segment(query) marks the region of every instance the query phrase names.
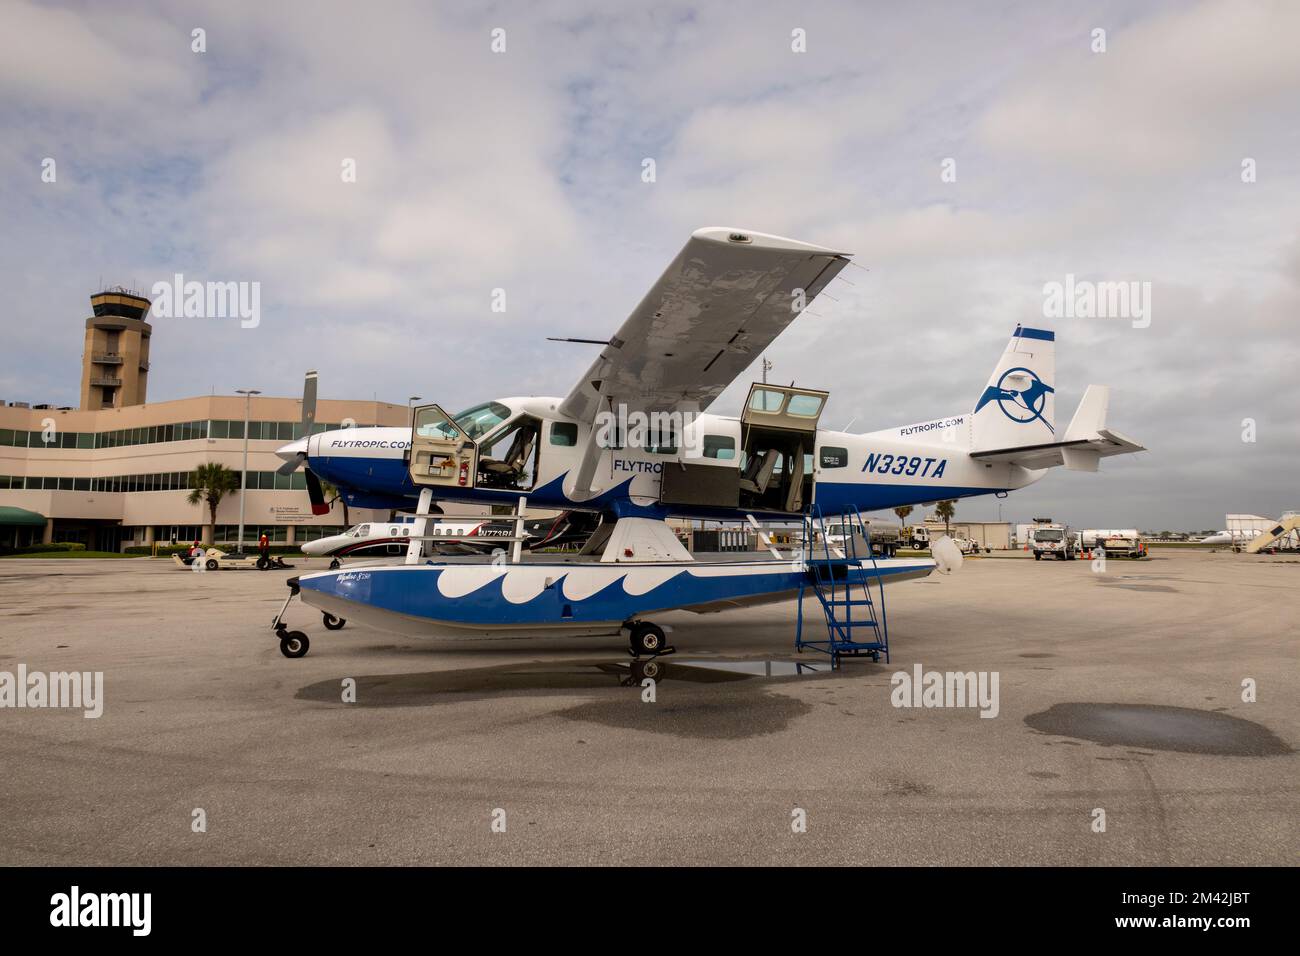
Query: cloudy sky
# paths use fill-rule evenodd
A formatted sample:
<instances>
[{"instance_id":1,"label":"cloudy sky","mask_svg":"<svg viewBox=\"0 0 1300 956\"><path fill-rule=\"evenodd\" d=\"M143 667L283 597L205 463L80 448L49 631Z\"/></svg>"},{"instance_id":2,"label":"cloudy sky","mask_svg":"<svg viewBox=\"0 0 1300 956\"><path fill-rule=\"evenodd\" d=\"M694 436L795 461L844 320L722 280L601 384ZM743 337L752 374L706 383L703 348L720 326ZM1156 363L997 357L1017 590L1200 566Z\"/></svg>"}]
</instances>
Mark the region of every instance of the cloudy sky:
<instances>
[{"instance_id":1,"label":"cloudy sky","mask_svg":"<svg viewBox=\"0 0 1300 956\"><path fill-rule=\"evenodd\" d=\"M243 329L237 319L155 318L150 395L155 401L246 386L294 396L305 368L320 369L323 397L404 400L412 394L458 408L497 394L564 394L593 356L590 347L546 342L546 335L609 336L697 226L729 224L850 250L857 261L769 352L774 378L832 390L825 425L867 430L970 410L1016 323L1058 331L1058 419L1067 419L1087 383L1112 385L1110 423L1152 450L1105 463L1097 476L1058 471L1002 504L1005 519L1050 514L1082 526L1220 529L1226 511L1274 515L1300 502L1300 3L755 3L619 3L40 3L0 0L0 24L10 41L0 66L0 279L6 290L0 398L75 405L86 299L103 282L146 290L168 278L261 283L261 324ZM1043 318L1044 284L1076 280L1151 283L1151 319ZM959 517L995 518L993 498L959 502ZM712 410L734 413L756 366ZM506 290L506 312L492 312L493 289ZM1255 420L1255 442L1242 441L1243 419Z\"/></svg>"}]
</instances>

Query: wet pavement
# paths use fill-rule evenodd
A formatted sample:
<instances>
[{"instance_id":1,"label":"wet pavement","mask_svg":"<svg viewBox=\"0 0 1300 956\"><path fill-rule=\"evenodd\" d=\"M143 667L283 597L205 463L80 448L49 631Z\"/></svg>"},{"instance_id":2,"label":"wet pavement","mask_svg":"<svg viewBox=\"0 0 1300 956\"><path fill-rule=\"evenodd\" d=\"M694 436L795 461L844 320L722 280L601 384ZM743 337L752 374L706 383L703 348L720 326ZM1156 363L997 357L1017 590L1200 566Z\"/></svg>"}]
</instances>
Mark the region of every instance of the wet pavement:
<instances>
[{"instance_id":1,"label":"wet pavement","mask_svg":"<svg viewBox=\"0 0 1300 956\"><path fill-rule=\"evenodd\" d=\"M1043 733L1092 741L1108 746L1125 746L1167 751L1238 756L1275 756L1292 754L1293 750L1265 727L1251 721L1221 713L1186 708L1128 704L1065 703L1026 717L1024 723Z\"/></svg>"},{"instance_id":2,"label":"wet pavement","mask_svg":"<svg viewBox=\"0 0 1300 956\"><path fill-rule=\"evenodd\" d=\"M1086 562L970 560L958 574L898 585L887 592L893 663L849 662L832 674L823 656L793 653L794 604L709 615L665 614L678 654L636 664L617 638L423 642L356 626L328 633L317 615L295 603L288 622L313 638L307 658L283 659L270 628L291 572L191 574L147 561L0 561L0 669L102 670L106 701L99 720L68 711L0 709L0 863L823 863L1294 864L1300 811L1300 632L1288 611L1300 584L1300 564L1236 554L1157 554L1097 576ZM891 678L918 665L938 673L997 672L1000 704L995 720L966 707L897 707ZM489 829L494 808L508 811L507 834ZM807 833L790 831L795 807L807 812ZM193 833L190 814L201 806L209 831ZM1092 812L1107 810L1107 832L1092 832Z\"/></svg>"}]
</instances>

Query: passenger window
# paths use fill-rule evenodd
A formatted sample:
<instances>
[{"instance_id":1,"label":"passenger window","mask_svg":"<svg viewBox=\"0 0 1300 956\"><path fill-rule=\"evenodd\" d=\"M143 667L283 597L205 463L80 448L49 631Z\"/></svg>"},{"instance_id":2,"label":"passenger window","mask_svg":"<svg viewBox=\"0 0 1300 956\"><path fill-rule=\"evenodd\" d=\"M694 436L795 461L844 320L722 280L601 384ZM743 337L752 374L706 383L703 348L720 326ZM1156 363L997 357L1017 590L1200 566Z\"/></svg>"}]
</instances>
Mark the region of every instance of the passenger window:
<instances>
[{"instance_id":1,"label":"passenger window","mask_svg":"<svg viewBox=\"0 0 1300 956\"><path fill-rule=\"evenodd\" d=\"M551 425L550 444L555 446L572 447L576 446L577 442L578 426L574 423L556 422Z\"/></svg>"},{"instance_id":2,"label":"passenger window","mask_svg":"<svg viewBox=\"0 0 1300 956\"><path fill-rule=\"evenodd\" d=\"M703 445L703 457L721 460L735 460L735 439L729 436L710 435L705 434Z\"/></svg>"},{"instance_id":3,"label":"passenger window","mask_svg":"<svg viewBox=\"0 0 1300 956\"><path fill-rule=\"evenodd\" d=\"M782 392L765 389L756 389L750 401L750 408L756 411L775 413L779 411L785 396Z\"/></svg>"},{"instance_id":4,"label":"passenger window","mask_svg":"<svg viewBox=\"0 0 1300 956\"><path fill-rule=\"evenodd\" d=\"M787 410L788 414L803 417L815 417L819 414L823 399L817 396L803 395L792 395Z\"/></svg>"},{"instance_id":5,"label":"passenger window","mask_svg":"<svg viewBox=\"0 0 1300 956\"><path fill-rule=\"evenodd\" d=\"M820 451L820 464L822 468L839 468L846 467L848 458L847 449L840 447L824 446Z\"/></svg>"},{"instance_id":6,"label":"passenger window","mask_svg":"<svg viewBox=\"0 0 1300 956\"><path fill-rule=\"evenodd\" d=\"M678 449L676 431L671 421L655 420L660 413L654 413L651 417L651 425L649 430L647 451L652 454L667 455L675 455Z\"/></svg>"},{"instance_id":7,"label":"passenger window","mask_svg":"<svg viewBox=\"0 0 1300 956\"><path fill-rule=\"evenodd\" d=\"M389 533L389 537L395 537L398 533L398 529L395 527L391 527Z\"/></svg>"}]
</instances>

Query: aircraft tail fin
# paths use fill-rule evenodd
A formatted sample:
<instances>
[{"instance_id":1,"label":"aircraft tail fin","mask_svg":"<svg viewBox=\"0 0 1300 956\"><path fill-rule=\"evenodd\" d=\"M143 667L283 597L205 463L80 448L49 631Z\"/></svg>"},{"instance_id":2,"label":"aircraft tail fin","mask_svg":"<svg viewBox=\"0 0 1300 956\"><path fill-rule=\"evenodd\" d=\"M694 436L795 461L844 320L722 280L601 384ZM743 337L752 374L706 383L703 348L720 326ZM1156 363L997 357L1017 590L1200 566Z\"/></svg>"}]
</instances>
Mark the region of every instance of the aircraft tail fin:
<instances>
[{"instance_id":1,"label":"aircraft tail fin","mask_svg":"<svg viewBox=\"0 0 1300 956\"><path fill-rule=\"evenodd\" d=\"M1017 326L978 400L971 417L971 454L1056 442L1060 439L1055 432L1055 336L1053 331Z\"/></svg>"},{"instance_id":2,"label":"aircraft tail fin","mask_svg":"<svg viewBox=\"0 0 1300 956\"><path fill-rule=\"evenodd\" d=\"M1055 440L1029 445L1015 445L972 452L972 457L983 462L1006 462L1033 470L1063 465L1069 470L1096 472L1101 458L1146 450L1141 445L1106 424L1110 392L1107 386L1089 385L1067 428Z\"/></svg>"}]
</instances>

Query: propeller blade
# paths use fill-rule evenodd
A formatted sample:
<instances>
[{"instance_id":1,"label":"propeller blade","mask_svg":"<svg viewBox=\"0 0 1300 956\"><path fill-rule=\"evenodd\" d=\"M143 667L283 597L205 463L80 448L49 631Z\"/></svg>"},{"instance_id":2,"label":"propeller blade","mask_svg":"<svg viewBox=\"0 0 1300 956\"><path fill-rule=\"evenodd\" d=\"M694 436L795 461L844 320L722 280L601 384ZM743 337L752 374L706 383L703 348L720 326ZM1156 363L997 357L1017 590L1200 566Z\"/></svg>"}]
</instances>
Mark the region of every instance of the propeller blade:
<instances>
[{"instance_id":1,"label":"propeller blade","mask_svg":"<svg viewBox=\"0 0 1300 956\"><path fill-rule=\"evenodd\" d=\"M317 375L316 370L309 370L305 376L302 403L302 418L300 426L300 437L294 444L301 442L304 450L300 451L292 458L286 460L277 470L278 475L289 475L308 462L306 450L313 431L316 413ZM281 449L280 454L284 454L286 449Z\"/></svg>"},{"instance_id":2,"label":"propeller blade","mask_svg":"<svg viewBox=\"0 0 1300 956\"><path fill-rule=\"evenodd\" d=\"M324 515L329 513L329 506L325 503L323 491L320 481L314 473L308 468L304 472L308 494L311 504L313 515Z\"/></svg>"},{"instance_id":3,"label":"propeller blade","mask_svg":"<svg viewBox=\"0 0 1300 956\"><path fill-rule=\"evenodd\" d=\"M309 370L305 376L302 405L301 437L309 439L313 432L316 414L317 390L317 370Z\"/></svg>"},{"instance_id":4,"label":"propeller blade","mask_svg":"<svg viewBox=\"0 0 1300 956\"><path fill-rule=\"evenodd\" d=\"M295 458L287 461L276 470L278 475L289 475L295 471L306 462L307 458L306 454L299 452Z\"/></svg>"}]
</instances>

